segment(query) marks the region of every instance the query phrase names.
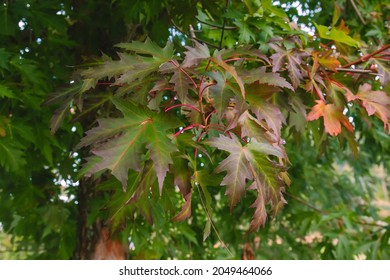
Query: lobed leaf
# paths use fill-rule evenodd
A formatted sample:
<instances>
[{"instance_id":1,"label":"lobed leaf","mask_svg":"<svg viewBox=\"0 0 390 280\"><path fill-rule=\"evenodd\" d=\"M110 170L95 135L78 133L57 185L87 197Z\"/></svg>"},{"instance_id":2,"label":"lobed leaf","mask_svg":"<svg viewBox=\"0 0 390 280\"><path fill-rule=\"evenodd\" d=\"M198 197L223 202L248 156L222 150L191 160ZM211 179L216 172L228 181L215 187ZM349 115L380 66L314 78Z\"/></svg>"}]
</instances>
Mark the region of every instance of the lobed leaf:
<instances>
[{"instance_id":1,"label":"lobed leaf","mask_svg":"<svg viewBox=\"0 0 390 280\"><path fill-rule=\"evenodd\" d=\"M346 116L342 114L341 110L333 104L325 104L325 102L321 100L317 100L316 103L317 103L312 109L307 116L307 120L311 121L323 116L324 120L325 131L330 135L335 136L341 133L341 124L351 132L353 132L353 127Z\"/></svg>"}]
</instances>

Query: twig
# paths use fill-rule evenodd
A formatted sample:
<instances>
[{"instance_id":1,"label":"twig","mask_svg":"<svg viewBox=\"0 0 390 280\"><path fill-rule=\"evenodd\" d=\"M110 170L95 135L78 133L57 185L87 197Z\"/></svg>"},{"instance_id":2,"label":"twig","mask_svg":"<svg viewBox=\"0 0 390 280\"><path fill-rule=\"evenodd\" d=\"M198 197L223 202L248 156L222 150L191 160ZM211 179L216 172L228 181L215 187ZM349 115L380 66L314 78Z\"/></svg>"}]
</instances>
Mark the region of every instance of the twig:
<instances>
[{"instance_id":1,"label":"twig","mask_svg":"<svg viewBox=\"0 0 390 280\"><path fill-rule=\"evenodd\" d=\"M350 0L351 3L356 13L363 24L365 25L366 23L362 15L356 5L354 1L355 0Z\"/></svg>"},{"instance_id":2,"label":"twig","mask_svg":"<svg viewBox=\"0 0 390 280\"><path fill-rule=\"evenodd\" d=\"M287 192L285 192L286 195L297 201L314 210L325 215L326 213L327 215L327 211L323 210L320 209L310 204L304 200L293 195Z\"/></svg>"},{"instance_id":3,"label":"twig","mask_svg":"<svg viewBox=\"0 0 390 280\"><path fill-rule=\"evenodd\" d=\"M206 22L202 20L197 17L195 17L199 22L209 26L214 27L219 29L232 30L236 30L237 28L238 27L232 26L222 26L211 23Z\"/></svg>"},{"instance_id":4,"label":"twig","mask_svg":"<svg viewBox=\"0 0 390 280\"><path fill-rule=\"evenodd\" d=\"M224 17L223 22L221 36L219 44L219 49L223 48L222 47L222 46L224 35L226 23L226 17ZM228 8L229 4L229 0L226 0L226 11Z\"/></svg>"},{"instance_id":5,"label":"twig","mask_svg":"<svg viewBox=\"0 0 390 280\"><path fill-rule=\"evenodd\" d=\"M379 76L383 76L383 75L376 72L372 70L356 69L352 69L348 68L350 69L341 68L337 68L335 69L339 72L349 72L353 73L368 74Z\"/></svg>"},{"instance_id":6,"label":"twig","mask_svg":"<svg viewBox=\"0 0 390 280\"><path fill-rule=\"evenodd\" d=\"M196 37L192 39L196 40L198 42L203 43L211 47L218 49L219 47L216 45L206 41L198 38ZM172 18L171 21L175 28L180 32L185 35L187 33L185 32L177 25L176 24ZM196 32L195 29L194 32Z\"/></svg>"},{"instance_id":7,"label":"twig","mask_svg":"<svg viewBox=\"0 0 390 280\"><path fill-rule=\"evenodd\" d=\"M233 259L234 255L228 247L226 243L224 242L219 234L218 230L216 228L209 212L207 209L207 208L203 199L202 194L198 185L196 185L197 189L199 193L199 198L200 196L201 203L205 211L207 217L210 222L211 225L214 230L217 237L219 241Z\"/></svg>"},{"instance_id":8,"label":"twig","mask_svg":"<svg viewBox=\"0 0 390 280\"><path fill-rule=\"evenodd\" d=\"M353 65L356 65L364 62L368 60L373 56L386 50L390 48L390 44L388 44L381 47L381 48L376 51L373 52L373 53L365 55L359 58L358 60L354 61L342 66L341 68L347 68Z\"/></svg>"}]
</instances>

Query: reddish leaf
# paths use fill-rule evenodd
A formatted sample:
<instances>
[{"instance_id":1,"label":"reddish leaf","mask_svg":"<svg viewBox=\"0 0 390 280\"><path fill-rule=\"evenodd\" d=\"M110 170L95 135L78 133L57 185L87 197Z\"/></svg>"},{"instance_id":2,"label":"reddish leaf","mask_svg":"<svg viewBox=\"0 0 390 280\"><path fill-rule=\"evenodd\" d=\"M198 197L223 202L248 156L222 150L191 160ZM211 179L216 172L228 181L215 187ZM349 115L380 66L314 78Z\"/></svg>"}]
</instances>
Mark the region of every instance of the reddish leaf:
<instances>
[{"instance_id":1,"label":"reddish leaf","mask_svg":"<svg viewBox=\"0 0 390 280\"><path fill-rule=\"evenodd\" d=\"M384 129L388 128L387 129L390 134L390 126L389 122L390 116L390 97L383 91L373 91L371 84L365 83L359 87L357 95L354 95L350 92L346 95L349 102L350 101L358 99L362 101L362 103L368 114L370 116L374 114L381 119L384 124Z\"/></svg>"},{"instance_id":2,"label":"reddish leaf","mask_svg":"<svg viewBox=\"0 0 390 280\"><path fill-rule=\"evenodd\" d=\"M217 138L213 138L207 142L212 146L230 153L230 155L220 163L215 171L219 173L219 172L228 171L221 184L222 185L226 185L227 189L225 194L229 196L229 205L231 209L237 204L241 197L245 192L246 180L252 180L253 176L249 167L246 154L248 152L247 148L242 146L238 139L235 137L232 139L222 135Z\"/></svg>"},{"instance_id":3,"label":"reddish leaf","mask_svg":"<svg viewBox=\"0 0 390 280\"><path fill-rule=\"evenodd\" d=\"M319 64L332 71L334 71L336 72L338 67L340 67L340 63L337 59L337 58L333 56L333 53L330 49L330 51L322 53L318 53L318 60ZM317 54L317 52L315 52L312 54Z\"/></svg>"},{"instance_id":4,"label":"reddish leaf","mask_svg":"<svg viewBox=\"0 0 390 280\"><path fill-rule=\"evenodd\" d=\"M351 124L346 116L342 114L341 110L333 104L325 104L325 102L321 100L317 100L316 103L317 103L308 114L307 119L310 121L318 119L320 117L324 117L324 122L325 130L329 135L335 136L341 133L341 124L351 132L353 132L353 128Z\"/></svg>"},{"instance_id":5,"label":"reddish leaf","mask_svg":"<svg viewBox=\"0 0 390 280\"><path fill-rule=\"evenodd\" d=\"M191 216L191 206L192 192L189 192L185 197L185 202L183 206L182 205L182 210L171 220L175 222L179 221L183 221Z\"/></svg>"},{"instance_id":6,"label":"reddish leaf","mask_svg":"<svg viewBox=\"0 0 390 280\"><path fill-rule=\"evenodd\" d=\"M237 73L235 67L229 65L225 62L219 57L212 57L211 60L219 66L221 67L233 77L237 83L240 89L242 95L245 99L245 89L244 84L241 78Z\"/></svg>"},{"instance_id":7,"label":"reddish leaf","mask_svg":"<svg viewBox=\"0 0 390 280\"><path fill-rule=\"evenodd\" d=\"M255 212L250 223L250 226L249 231L251 232L253 231L257 231L260 227L265 225L267 217L266 207L266 202L263 193L263 187L259 189L257 197L255 201L250 207L255 208ZM256 180L253 184L259 184ZM254 187L253 185L252 188Z\"/></svg>"},{"instance_id":8,"label":"reddish leaf","mask_svg":"<svg viewBox=\"0 0 390 280\"><path fill-rule=\"evenodd\" d=\"M241 70L240 75L245 83L251 84L255 82L257 82L260 84L267 84L273 86L291 89L291 90L295 90L292 86L285 78L281 77L279 73L266 72L266 67L259 67L261 68L256 68L249 71L242 71Z\"/></svg>"},{"instance_id":9,"label":"reddish leaf","mask_svg":"<svg viewBox=\"0 0 390 280\"><path fill-rule=\"evenodd\" d=\"M291 80L293 87L296 88L298 87L302 78L301 67L302 62L302 58L309 55L307 53L296 50L287 50L271 42L270 47L272 48L277 52L270 57L273 61L273 66L272 71L275 72L279 71L285 63L288 70L288 74Z\"/></svg>"},{"instance_id":10,"label":"reddish leaf","mask_svg":"<svg viewBox=\"0 0 390 280\"><path fill-rule=\"evenodd\" d=\"M195 66L198 65L201 60L206 59L210 57L210 52L206 44L200 44L199 42L195 41L194 40L195 47L190 47L186 46L187 51L185 53L186 55L182 65L183 68L188 68L195 65Z\"/></svg>"},{"instance_id":11,"label":"reddish leaf","mask_svg":"<svg viewBox=\"0 0 390 280\"><path fill-rule=\"evenodd\" d=\"M213 138L207 142L209 145L230 153L230 155L219 164L215 171L219 173L225 171L227 172L221 184L227 186L226 194L229 198L229 204L231 209L237 204L241 197L245 192L245 188L247 181L255 180L255 187L259 190L264 187L267 194L266 201L272 201L276 206L277 196L275 193L280 193L279 188L282 181L278 178L279 169L266 156L271 155L281 158L285 158L285 153L283 149L277 146L273 146L267 142L259 142L254 139L244 147L236 136L231 138L221 135L217 138Z\"/></svg>"}]
</instances>

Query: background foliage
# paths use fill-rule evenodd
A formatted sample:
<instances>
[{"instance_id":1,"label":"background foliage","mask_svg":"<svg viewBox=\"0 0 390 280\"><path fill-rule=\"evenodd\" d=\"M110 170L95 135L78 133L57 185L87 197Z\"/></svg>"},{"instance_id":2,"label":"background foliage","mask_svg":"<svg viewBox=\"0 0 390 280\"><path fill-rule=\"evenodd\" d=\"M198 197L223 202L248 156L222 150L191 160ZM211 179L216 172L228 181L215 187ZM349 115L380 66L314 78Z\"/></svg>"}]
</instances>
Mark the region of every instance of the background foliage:
<instances>
[{"instance_id":1,"label":"background foliage","mask_svg":"<svg viewBox=\"0 0 390 280\"><path fill-rule=\"evenodd\" d=\"M102 226L109 227L112 238L118 238L129 247L129 259L200 259L251 258L253 254L257 259L390 259L388 173L390 167L388 55L390 15L387 1L309 1L170 1L102 1L60 1L8 0L0 3L0 258L65 259L91 258ZM251 206L258 197L255 190L249 191L239 200L225 195L224 172L212 172L231 152L231 145L224 151L215 150L232 139L216 132L207 132L208 141L200 143L191 139L203 130L193 127L175 138L171 135L199 121L181 106L165 111L172 105L191 102L192 85L178 82L188 81L186 73L197 82L227 79L233 90L217 105L218 94L210 92L212 99L200 103L216 108L215 115L226 130L230 123L225 110L235 110L244 104L260 106L258 100L250 100L250 90L256 82L264 88L264 102L281 114L263 119L254 111L258 124L249 137L275 136L278 143L268 137L262 140L273 148L265 162L272 160L284 167L269 166L283 172L286 167L291 184L285 187L284 198L287 202L272 220L271 210L278 204L268 204L268 220L260 219L252 225L255 211ZM131 158L127 166L115 173L109 160L118 149L113 149L105 161L107 148L120 147L124 135L130 139L147 115L153 120ZM336 129L327 123L322 103L314 102L324 96L327 104L348 109L346 115L336 114ZM108 128L121 129L124 123L128 126L125 134L98 134ZM160 66L174 57L181 66L161 70ZM336 69L355 61L356 73ZM147 146L163 138L162 148ZM153 150L168 153L154 160ZM218 59L218 50L229 50L223 59ZM175 147L188 158L172 155ZM245 73L268 65L256 75ZM232 133L241 136L237 126L230 128ZM98 150L102 140L107 140L106 148ZM148 104L151 87L156 94ZM252 173L242 182L250 184ZM207 67L209 57L213 57L212 66ZM233 137L242 148L248 146ZM187 86L189 94L179 95ZM336 82L328 84L326 75ZM165 90L167 84L178 88ZM175 92L180 96L172 104ZM128 96L132 96L134 104L129 103ZM134 111L142 116L134 119ZM367 60L358 60L368 53ZM252 62L241 57L259 60ZM244 48L250 45L254 52ZM368 55L382 49L377 55ZM244 100L242 87L247 93Z\"/></svg>"}]
</instances>

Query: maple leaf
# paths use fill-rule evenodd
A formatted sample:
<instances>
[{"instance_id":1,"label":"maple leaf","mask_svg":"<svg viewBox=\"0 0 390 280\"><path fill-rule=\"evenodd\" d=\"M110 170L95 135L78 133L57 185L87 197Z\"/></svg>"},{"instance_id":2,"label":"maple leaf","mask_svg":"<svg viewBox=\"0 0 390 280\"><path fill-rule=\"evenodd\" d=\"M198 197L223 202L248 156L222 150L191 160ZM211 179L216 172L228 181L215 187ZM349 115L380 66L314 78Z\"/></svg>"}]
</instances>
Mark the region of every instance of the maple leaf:
<instances>
[{"instance_id":1,"label":"maple leaf","mask_svg":"<svg viewBox=\"0 0 390 280\"><path fill-rule=\"evenodd\" d=\"M319 64L332 71L334 71L336 72L338 67L340 67L340 63L334 55L332 50L328 50L330 51L320 53L318 52L314 52L312 53L313 57L317 58L319 63Z\"/></svg>"},{"instance_id":2,"label":"maple leaf","mask_svg":"<svg viewBox=\"0 0 390 280\"><path fill-rule=\"evenodd\" d=\"M258 195L254 203L249 207L254 208L255 208L255 212L250 223L249 233L250 232L255 231L259 229L260 227L265 225L267 217L266 206L266 202L264 197L263 190L261 187L259 191L258 190ZM260 184L260 183L256 180L253 184L261 185ZM254 187L253 185L252 188Z\"/></svg>"},{"instance_id":3,"label":"maple leaf","mask_svg":"<svg viewBox=\"0 0 390 280\"><path fill-rule=\"evenodd\" d=\"M337 106L333 104L327 104L322 100L316 100L317 105L313 106L311 110L307 116L307 120L310 121L318 119L320 117L324 117L324 122L325 130L329 135L335 136L341 133L341 124L351 132L353 132L353 127L346 116L342 114L341 110Z\"/></svg>"},{"instance_id":4,"label":"maple leaf","mask_svg":"<svg viewBox=\"0 0 390 280\"><path fill-rule=\"evenodd\" d=\"M222 68L227 72L234 78L238 85L240 89L242 95L245 99L245 89L244 84L241 78L238 74L235 68L235 67L229 65L225 62L224 62L220 56L218 57L212 57L211 60L213 62Z\"/></svg>"},{"instance_id":5,"label":"maple leaf","mask_svg":"<svg viewBox=\"0 0 390 280\"><path fill-rule=\"evenodd\" d=\"M241 138L247 137L256 139L259 141L267 141L271 142L271 138L272 137L268 136L267 131L261 123L247 111L246 111L242 114L241 115L238 120L238 124L241 129Z\"/></svg>"},{"instance_id":6,"label":"maple leaf","mask_svg":"<svg viewBox=\"0 0 390 280\"><path fill-rule=\"evenodd\" d=\"M267 84L273 86L295 90L292 86L285 78L281 77L279 73L274 73L266 72L266 67L259 67L261 68L257 68L247 71L240 71L240 75L245 83L250 84L257 82L260 84Z\"/></svg>"},{"instance_id":7,"label":"maple leaf","mask_svg":"<svg viewBox=\"0 0 390 280\"><path fill-rule=\"evenodd\" d=\"M175 222L179 221L183 221L191 216L191 206L192 192L189 192L185 197L185 203L183 204L182 209L182 210L171 220Z\"/></svg>"},{"instance_id":8,"label":"maple leaf","mask_svg":"<svg viewBox=\"0 0 390 280\"><path fill-rule=\"evenodd\" d=\"M231 138L221 135L217 138L213 138L207 141L209 145L228 152L231 154L219 164L215 171L218 173L220 172L227 171L226 176L222 179L221 185L227 185L226 194L229 198L229 205L231 209L237 204L241 197L245 192L246 180L253 180L253 175L248 164L247 156L248 150L247 148L242 146L238 139L235 137Z\"/></svg>"},{"instance_id":9,"label":"maple leaf","mask_svg":"<svg viewBox=\"0 0 390 280\"><path fill-rule=\"evenodd\" d=\"M248 101L250 107L250 111L256 115L258 121L265 121L268 131L276 137L275 141L281 140L280 139L282 123L283 124L285 123L285 119L279 108L271 103L267 101L273 97L281 88L266 85L262 84L254 83L249 86L247 92L247 96L246 100Z\"/></svg>"},{"instance_id":10,"label":"maple leaf","mask_svg":"<svg viewBox=\"0 0 390 280\"><path fill-rule=\"evenodd\" d=\"M328 27L314 23L319 33L319 37L325 39L332 40L339 43L345 44L349 46L356 47L358 47L359 43L356 40L351 37L347 35L349 33L347 31L342 29L343 28L331 28L329 31Z\"/></svg>"},{"instance_id":11,"label":"maple leaf","mask_svg":"<svg viewBox=\"0 0 390 280\"><path fill-rule=\"evenodd\" d=\"M290 96L289 104L290 104L292 109L289 114L289 123L291 127L295 127L296 131L303 133L307 120L306 107L303 103L301 98L299 98L296 96Z\"/></svg>"},{"instance_id":12,"label":"maple leaf","mask_svg":"<svg viewBox=\"0 0 390 280\"><path fill-rule=\"evenodd\" d=\"M372 90L372 86L367 83L359 86L358 92L355 96L349 91L346 95L348 101L356 100L357 99L361 100L363 105L366 110L368 115L370 116L374 114L381 119L384 124L384 129L388 131L390 134L390 126L389 122L390 116L390 97L383 91L376 91Z\"/></svg>"},{"instance_id":13,"label":"maple leaf","mask_svg":"<svg viewBox=\"0 0 390 280\"><path fill-rule=\"evenodd\" d=\"M246 183L256 178L263 178L264 183L264 187L268 188L273 181L270 177L273 176L274 170L273 164L267 159L268 154L282 158L285 158L285 153L280 147L274 146L266 142L259 142L254 139L248 144L244 146L241 144L237 137L233 136L231 138L221 135L219 137L213 138L207 141L208 145L215 147L220 150L226 151L231 154L220 163L215 170L217 173L225 171L227 172L220 185L226 185L227 189L225 194L229 196L229 205L231 209L237 204L241 197L245 192Z\"/></svg>"},{"instance_id":14,"label":"maple leaf","mask_svg":"<svg viewBox=\"0 0 390 280\"><path fill-rule=\"evenodd\" d=\"M234 98L234 94L227 84L226 77L220 72L214 71L210 73L209 72L209 76L215 80L216 84L209 87L210 96L213 101L213 105L216 109L219 120L221 120L223 115L224 111L228 106L230 98Z\"/></svg>"},{"instance_id":15,"label":"maple leaf","mask_svg":"<svg viewBox=\"0 0 390 280\"><path fill-rule=\"evenodd\" d=\"M197 41L193 41L196 47L192 47L186 46L187 51L185 53L186 55L182 65L183 68L189 68L189 67L198 65L200 61L206 59L210 57L210 52L206 44L201 44Z\"/></svg>"},{"instance_id":16,"label":"maple leaf","mask_svg":"<svg viewBox=\"0 0 390 280\"><path fill-rule=\"evenodd\" d=\"M170 62L165 63L160 66L159 72L164 73L162 74L169 73L173 73L173 74L169 82L174 85L173 86L173 90L177 93L177 98L183 103L188 103L189 101L188 93L190 89L193 89L194 87L191 81L188 77L184 72L185 71L182 66L180 66L178 62L175 60L173 60L172 63Z\"/></svg>"},{"instance_id":17,"label":"maple leaf","mask_svg":"<svg viewBox=\"0 0 390 280\"><path fill-rule=\"evenodd\" d=\"M267 153L271 154L280 158L285 158L285 152L279 147L268 145L263 145L256 141L250 143L249 148L253 157L252 162L256 175L254 180L249 189L253 189L257 190L257 197L255 201L251 206L251 207L256 209L251 221L249 231L253 231L258 230L260 226L264 226L267 218L267 214L265 206L271 202L271 210L275 213L280 210L284 203L286 203L282 195L282 191L284 190L284 184L282 176L283 167L278 165L267 158Z\"/></svg>"},{"instance_id":18,"label":"maple leaf","mask_svg":"<svg viewBox=\"0 0 390 280\"><path fill-rule=\"evenodd\" d=\"M274 49L276 53L270 56L273 61L273 66L272 70L274 73L280 70L285 63L288 71L288 76L290 77L293 87L296 89L299 85L302 78L301 67L303 57L308 56L308 54L304 52L296 50L287 50L271 42L270 47Z\"/></svg>"},{"instance_id":19,"label":"maple leaf","mask_svg":"<svg viewBox=\"0 0 390 280\"><path fill-rule=\"evenodd\" d=\"M134 41L130 43L120 43L116 45L117 47L130 51L134 51L135 53L152 56L152 57L157 58L162 61L169 61L172 57L174 53L173 45L169 40L164 48L162 48L148 38L144 42Z\"/></svg>"},{"instance_id":20,"label":"maple leaf","mask_svg":"<svg viewBox=\"0 0 390 280\"><path fill-rule=\"evenodd\" d=\"M216 57L221 56L222 59L225 60L229 58L234 58L246 56L255 57L257 57L265 62L269 64L271 64L267 56L262 53L259 49L256 49L252 48L252 45L245 45L237 48L232 48L219 50L215 50L214 54L212 55Z\"/></svg>"},{"instance_id":21,"label":"maple leaf","mask_svg":"<svg viewBox=\"0 0 390 280\"><path fill-rule=\"evenodd\" d=\"M94 154L102 158L102 160L94 165L88 173L94 173L106 169L110 169L112 174L121 181L123 188L126 188L127 182L128 170L132 169L136 171L140 169L142 160L141 155L148 151L153 162L158 180L159 188L161 193L164 180L170 164L172 164L171 154L178 149L176 147L167 136L167 130L174 128L180 125L177 120L173 120L166 115L159 115L147 109L137 105L129 101L122 101L114 98L113 102L118 109L123 113L124 118L99 120L99 126L90 130L77 147L79 148L97 142L106 141L92 150Z\"/></svg>"},{"instance_id":22,"label":"maple leaf","mask_svg":"<svg viewBox=\"0 0 390 280\"><path fill-rule=\"evenodd\" d=\"M3 140L3 138L0 142L0 155L1 153L0 162L0 166L7 172L13 172L18 173L25 169L22 166L26 165L26 161L24 157L26 153L23 149L23 147L16 142L11 140L11 141L7 139Z\"/></svg>"},{"instance_id":23,"label":"maple leaf","mask_svg":"<svg viewBox=\"0 0 390 280\"><path fill-rule=\"evenodd\" d=\"M3 97L12 98L17 98L17 97L7 86L0 84L0 98L5 98Z\"/></svg>"},{"instance_id":24,"label":"maple leaf","mask_svg":"<svg viewBox=\"0 0 390 280\"><path fill-rule=\"evenodd\" d=\"M108 58L100 66L83 70L82 75L86 78L101 79L105 77L111 78L114 77L119 76L114 83L115 85L124 84L130 84L135 81L144 79L147 76L159 69L160 65L172 59L174 53L173 46L169 41L163 49L149 39L144 42L120 43L117 46L126 50L135 52L136 54L118 53L119 59L114 61Z\"/></svg>"}]
</instances>

